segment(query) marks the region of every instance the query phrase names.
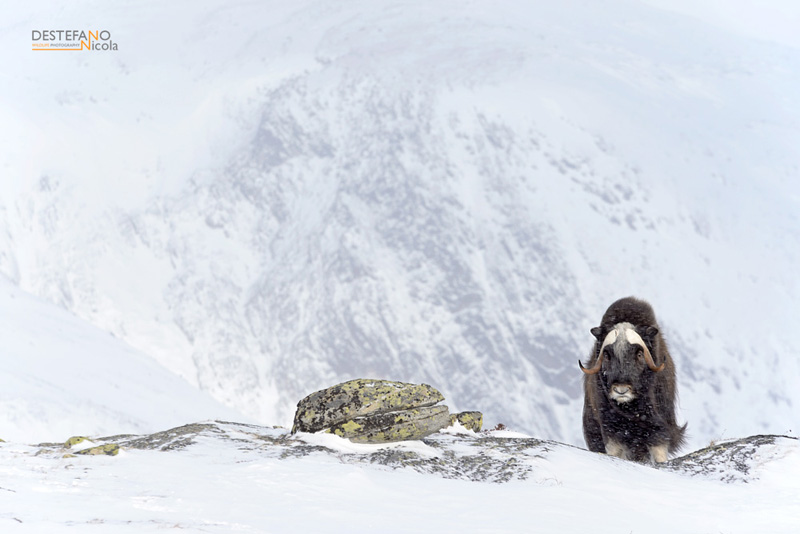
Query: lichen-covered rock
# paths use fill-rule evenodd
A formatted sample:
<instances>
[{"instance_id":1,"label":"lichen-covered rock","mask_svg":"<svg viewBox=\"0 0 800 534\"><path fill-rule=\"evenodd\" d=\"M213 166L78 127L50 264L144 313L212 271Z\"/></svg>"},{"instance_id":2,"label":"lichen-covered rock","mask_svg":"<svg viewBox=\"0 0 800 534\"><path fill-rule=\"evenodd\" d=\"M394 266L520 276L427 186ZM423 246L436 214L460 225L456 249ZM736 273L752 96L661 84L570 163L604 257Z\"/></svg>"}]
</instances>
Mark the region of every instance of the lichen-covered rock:
<instances>
[{"instance_id":1,"label":"lichen-covered rock","mask_svg":"<svg viewBox=\"0 0 800 534\"><path fill-rule=\"evenodd\" d=\"M64 447L69 449L73 446L89 440L89 438L82 436L72 436L74 437L70 437L64 444Z\"/></svg>"},{"instance_id":2,"label":"lichen-covered rock","mask_svg":"<svg viewBox=\"0 0 800 534\"><path fill-rule=\"evenodd\" d=\"M117 444L110 443L77 451L75 454L82 455L107 455L114 456L118 454L120 449L119 445Z\"/></svg>"},{"instance_id":3,"label":"lichen-covered rock","mask_svg":"<svg viewBox=\"0 0 800 534\"><path fill-rule=\"evenodd\" d=\"M458 421L465 429L475 432L480 432L482 428L482 420L483 416L481 412L472 411L450 415L450 423L451 425Z\"/></svg>"},{"instance_id":4,"label":"lichen-covered rock","mask_svg":"<svg viewBox=\"0 0 800 534\"><path fill-rule=\"evenodd\" d=\"M433 406L444 399L440 392L426 384L412 384L382 380L356 379L313 393L299 402L295 416L292 432L316 432L369 416Z\"/></svg>"},{"instance_id":5,"label":"lichen-covered rock","mask_svg":"<svg viewBox=\"0 0 800 534\"><path fill-rule=\"evenodd\" d=\"M334 425L329 429L332 433L358 443L380 443L410 440L419 440L448 426L450 420L448 406L438 405L356 418L345 422Z\"/></svg>"}]
</instances>

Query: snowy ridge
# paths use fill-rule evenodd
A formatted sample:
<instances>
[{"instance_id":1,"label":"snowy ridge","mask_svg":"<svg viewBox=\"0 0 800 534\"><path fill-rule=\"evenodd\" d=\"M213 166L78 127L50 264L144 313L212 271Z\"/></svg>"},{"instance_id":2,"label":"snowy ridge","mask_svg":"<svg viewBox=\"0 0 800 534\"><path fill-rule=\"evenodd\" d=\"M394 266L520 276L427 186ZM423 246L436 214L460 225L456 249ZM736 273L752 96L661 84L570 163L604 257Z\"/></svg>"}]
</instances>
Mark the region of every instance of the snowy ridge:
<instances>
[{"instance_id":1,"label":"snowy ridge","mask_svg":"<svg viewBox=\"0 0 800 534\"><path fill-rule=\"evenodd\" d=\"M60 532L90 526L101 532L154 532L173 527L188 532L287 532L301 529L319 532L361 532L378 529L384 532L629 532L794 532L800 512L796 496L800 486L800 448L796 439L764 435L697 453L691 465L675 460L658 469L592 453L563 444L526 437L505 437L508 433L442 433L418 442L358 446L334 436L306 435L290 436L285 429L209 421L142 436L119 436L95 439L94 443L117 444L122 448L116 456L67 456L62 444L0 444L1 500L0 525L26 531ZM697 466L713 468L703 473Z\"/></svg>"},{"instance_id":2,"label":"snowy ridge","mask_svg":"<svg viewBox=\"0 0 800 534\"><path fill-rule=\"evenodd\" d=\"M0 270L23 290L61 306L134 347L218 400L260 422L288 424L298 398L356 376L429 383L441 390L454 410L481 409L490 425L502 422L546 438L580 445L580 374L575 361L586 357L592 341L588 331L614 299L632 294L651 301L677 364L681 411L695 448L722 437L797 431L800 365L796 327L800 238L798 175L798 49L738 34L638 2L570 2L428 3L353 2L343 6L322 2L177 2L164 7L127 0L112 6L83 0L59 7L63 20L84 26L89 13L113 31L120 53L94 56L14 55L20 36L46 23L45 8L17 7L4 24L0 100L0 136Z\"/></svg>"},{"instance_id":3,"label":"snowy ridge","mask_svg":"<svg viewBox=\"0 0 800 534\"><path fill-rule=\"evenodd\" d=\"M0 369L0 438L10 441L41 441L78 432L90 435L125 432L150 432L196 418L211 417L237 418L241 415L188 384L146 356L105 332L82 321L64 310L24 293L0 274L0 345L2 349L2 365Z\"/></svg>"}]
</instances>

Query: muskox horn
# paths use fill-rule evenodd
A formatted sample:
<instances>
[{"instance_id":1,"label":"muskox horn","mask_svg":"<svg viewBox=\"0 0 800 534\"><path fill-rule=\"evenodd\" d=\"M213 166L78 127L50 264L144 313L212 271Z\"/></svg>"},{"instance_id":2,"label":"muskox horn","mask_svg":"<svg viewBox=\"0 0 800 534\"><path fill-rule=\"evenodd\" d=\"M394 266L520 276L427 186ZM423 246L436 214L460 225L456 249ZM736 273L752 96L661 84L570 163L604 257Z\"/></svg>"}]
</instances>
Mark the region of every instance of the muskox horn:
<instances>
[{"instance_id":1,"label":"muskox horn","mask_svg":"<svg viewBox=\"0 0 800 534\"><path fill-rule=\"evenodd\" d=\"M600 371L603 359L603 353L601 352L599 357L594 366L588 369L583 366L581 361L579 359L579 365L581 369L584 373L588 375L592 375L596 374Z\"/></svg>"},{"instance_id":2,"label":"muskox horn","mask_svg":"<svg viewBox=\"0 0 800 534\"><path fill-rule=\"evenodd\" d=\"M647 364L650 370L654 372L658 372L662 371L665 367L665 361L660 366L656 366L651 354L647 347L643 345L644 351L644 357Z\"/></svg>"}]
</instances>

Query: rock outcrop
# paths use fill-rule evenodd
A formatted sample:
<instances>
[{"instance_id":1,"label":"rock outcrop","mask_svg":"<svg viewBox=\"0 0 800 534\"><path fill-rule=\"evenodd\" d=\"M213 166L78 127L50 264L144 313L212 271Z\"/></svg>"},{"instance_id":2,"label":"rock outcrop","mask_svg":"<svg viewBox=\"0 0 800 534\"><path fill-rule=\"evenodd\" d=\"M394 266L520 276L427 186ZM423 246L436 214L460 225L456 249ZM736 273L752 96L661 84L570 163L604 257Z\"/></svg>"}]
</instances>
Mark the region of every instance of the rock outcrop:
<instances>
[{"instance_id":1,"label":"rock outcrop","mask_svg":"<svg viewBox=\"0 0 800 534\"><path fill-rule=\"evenodd\" d=\"M450 416L450 424L452 425L457 422L462 425L466 429L475 432L480 432L482 428L483 418L482 412L472 411L457 413Z\"/></svg>"},{"instance_id":2,"label":"rock outcrop","mask_svg":"<svg viewBox=\"0 0 800 534\"><path fill-rule=\"evenodd\" d=\"M545 484L552 468L550 458L555 452L562 457L564 452L586 458L623 465L629 462L557 442L527 437L508 437L508 431L486 431L476 434L435 433L422 440L422 453L419 446L409 448L399 444L373 445L361 452L344 451L328 438L322 440L319 436L293 435L286 429L215 421L191 424L150 435L139 436L123 435L90 439L95 446L79 453L88 455L111 454L126 450L145 450L171 452L212 445L216 455L228 448L239 453L246 451L256 457L282 459L301 459L310 455L327 454L341 462L387 469L409 469L425 474L433 474L444 478L499 483L515 480L530 480ZM799 447L797 438L770 435L750 437L714 445L651 467L663 471L673 471L686 475L729 483L746 483L758 478L761 465L779 459ZM42 443L30 450L29 454L57 459L76 458L64 443ZM650 467L632 463L634 469L646 469Z\"/></svg>"},{"instance_id":3,"label":"rock outcrop","mask_svg":"<svg viewBox=\"0 0 800 534\"><path fill-rule=\"evenodd\" d=\"M420 439L450 425L452 420L447 406L437 404L445 399L439 391L427 384L412 384L382 380L356 379L312 393L298 403L292 433L327 431L356 442L379 443Z\"/></svg>"},{"instance_id":4,"label":"rock outcrop","mask_svg":"<svg viewBox=\"0 0 800 534\"><path fill-rule=\"evenodd\" d=\"M404 410L351 419L343 423L334 425L330 428L330 432L355 442L378 443L421 439L450 425L450 416L447 406L439 405Z\"/></svg>"}]
</instances>

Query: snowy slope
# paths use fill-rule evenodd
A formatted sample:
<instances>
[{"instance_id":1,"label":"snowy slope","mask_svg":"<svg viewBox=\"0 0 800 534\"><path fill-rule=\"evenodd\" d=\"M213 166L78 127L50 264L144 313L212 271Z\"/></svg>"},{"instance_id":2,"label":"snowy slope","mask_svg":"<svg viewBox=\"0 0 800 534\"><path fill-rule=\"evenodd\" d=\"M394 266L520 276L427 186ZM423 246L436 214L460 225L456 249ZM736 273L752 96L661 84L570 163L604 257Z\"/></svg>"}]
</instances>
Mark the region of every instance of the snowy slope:
<instances>
[{"instance_id":1,"label":"snowy slope","mask_svg":"<svg viewBox=\"0 0 800 534\"><path fill-rule=\"evenodd\" d=\"M175 2L166 7L137 2L75 2L59 8L57 21L48 6L18 7L3 21L0 102L0 132L0 269L20 287L69 310L123 340L225 403L265 423L288 423L297 400L314 390L357 376L430 383L442 390L453 409L480 409L490 424L501 421L541 437L581 444L578 358L585 357L593 341L588 332L614 299L632 294L652 301L678 365L682 420L688 420L693 447L721 437L797 431L800 365L797 336L800 169L800 54L797 49L640 1L506 2L419 2ZM24 51L31 29L55 24L108 27L120 49L115 53L61 55Z\"/></svg>"},{"instance_id":2,"label":"snowy slope","mask_svg":"<svg viewBox=\"0 0 800 534\"><path fill-rule=\"evenodd\" d=\"M0 529L15 532L162 532L165 528L181 532L258 533L314 532L343 533L378 531L388 533L632 532L717 534L794 533L800 520L800 450L796 439L774 438L752 447L717 452L710 474L677 465L654 469L563 445L504 434L430 437L423 442L404 442L387 446L355 445L334 436L306 435L300 439L287 438L286 430L207 422L153 436L112 438L124 446L117 456L64 456L66 451L55 444L44 447L0 443ZM472 473L450 471L453 466L467 466L477 461ZM500 483L492 477L509 473L511 477Z\"/></svg>"},{"instance_id":3,"label":"snowy slope","mask_svg":"<svg viewBox=\"0 0 800 534\"><path fill-rule=\"evenodd\" d=\"M31 442L66 438L78 434L140 433L166 429L191 420L213 417L241 419L242 415L220 404L168 371L148 357L101 330L88 324L62 309L26 294L0 275L0 344L2 348L2 364L0 368L0 439Z\"/></svg>"}]
</instances>

